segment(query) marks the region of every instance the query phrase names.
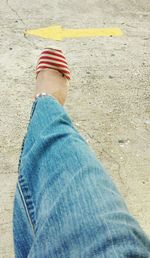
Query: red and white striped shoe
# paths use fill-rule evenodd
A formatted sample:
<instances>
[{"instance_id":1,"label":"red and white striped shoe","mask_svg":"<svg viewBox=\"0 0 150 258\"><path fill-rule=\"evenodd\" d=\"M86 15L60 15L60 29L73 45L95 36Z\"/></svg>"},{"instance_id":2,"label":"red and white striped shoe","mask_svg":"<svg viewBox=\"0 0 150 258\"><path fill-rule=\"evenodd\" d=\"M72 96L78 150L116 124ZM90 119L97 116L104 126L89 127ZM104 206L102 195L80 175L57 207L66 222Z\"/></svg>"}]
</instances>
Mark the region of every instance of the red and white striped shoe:
<instances>
[{"instance_id":1,"label":"red and white striped shoe","mask_svg":"<svg viewBox=\"0 0 150 258\"><path fill-rule=\"evenodd\" d=\"M58 71L69 80L70 80L70 71L65 57L62 51L63 50L51 48L45 48L40 55L36 68L36 76L37 76L39 72L45 69L54 69Z\"/></svg>"}]
</instances>

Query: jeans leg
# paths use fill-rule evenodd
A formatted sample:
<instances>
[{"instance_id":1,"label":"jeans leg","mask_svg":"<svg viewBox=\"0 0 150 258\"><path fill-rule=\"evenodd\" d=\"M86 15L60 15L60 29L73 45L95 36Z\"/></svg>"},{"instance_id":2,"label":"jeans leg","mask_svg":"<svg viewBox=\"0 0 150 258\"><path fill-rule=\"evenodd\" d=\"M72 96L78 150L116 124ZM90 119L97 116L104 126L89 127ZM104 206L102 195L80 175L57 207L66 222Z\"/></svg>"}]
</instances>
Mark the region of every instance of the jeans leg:
<instances>
[{"instance_id":1,"label":"jeans leg","mask_svg":"<svg viewBox=\"0 0 150 258\"><path fill-rule=\"evenodd\" d=\"M22 258L27 257L32 245L34 236L34 232L32 226L32 224L28 215L28 213L25 201L24 200L24 196L22 195L22 191L19 191L22 189L19 189L19 185L18 183L16 190L15 198L14 203L14 211L13 218L14 226L13 224L14 236L14 240L15 246L14 244L15 250L15 257L20 258Z\"/></svg>"},{"instance_id":2,"label":"jeans leg","mask_svg":"<svg viewBox=\"0 0 150 258\"><path fill-rule=\"evenodd\" d=\"M19 165L19 175L16 194L20 196L20 201L14 205L14 233L16 257L41 258L91 258L95 257L108 258L122 258L127 257L142 258L146 258L150 257L150 241L134 218L130 215L122 198L108 174L90 147L74 127L64 108L53 98L49 96L44 96L38 98L33 104L30 120L26 135L23 142ZM24 244L27 244L27 252L24 252ZM21 256L16 256L18 248ZM17 221L19 221L20 227L17 229ZM24 216L20 215L21 209Z\"/></svg>"}]
</instances>

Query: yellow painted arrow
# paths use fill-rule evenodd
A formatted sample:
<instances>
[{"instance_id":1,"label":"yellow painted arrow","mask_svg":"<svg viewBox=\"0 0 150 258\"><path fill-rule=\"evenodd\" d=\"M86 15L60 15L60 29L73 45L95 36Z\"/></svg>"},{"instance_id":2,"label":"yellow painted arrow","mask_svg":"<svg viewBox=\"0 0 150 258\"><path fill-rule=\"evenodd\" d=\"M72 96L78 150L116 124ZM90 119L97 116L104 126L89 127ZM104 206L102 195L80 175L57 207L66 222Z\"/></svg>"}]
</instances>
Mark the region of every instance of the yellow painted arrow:
<instances>
[{"instance_id":1,"label":"yellow painted arrow","mask_svg":"<svg viewBox=\"0 0 150 258\"><path fill-rule=\"evenodd\" d=\"M24 33L28 34L41 37L43 38L57 40L62 40L65 38L74 38L87 37L106 36L122 36L123 34L123 32L118 28L97 28L79 29L64 29L60 26L59 25L57 26L51 26L49 27L32 30L28 30Z\"/></svg>"}]
</instances>

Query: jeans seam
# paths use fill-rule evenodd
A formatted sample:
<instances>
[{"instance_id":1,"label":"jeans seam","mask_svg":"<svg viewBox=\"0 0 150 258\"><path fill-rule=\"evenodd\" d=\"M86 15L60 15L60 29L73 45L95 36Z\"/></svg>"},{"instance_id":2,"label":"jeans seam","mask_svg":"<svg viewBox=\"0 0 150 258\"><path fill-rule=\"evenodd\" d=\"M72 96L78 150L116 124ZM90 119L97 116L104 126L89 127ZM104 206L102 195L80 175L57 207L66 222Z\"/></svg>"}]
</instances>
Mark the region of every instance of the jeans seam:
<instances>
[{"instance_id":1,"label":"jeans seam","mask_svg":"<svg viewBox=\"0 0 150 258\"><path fill-rule=\"evenodd\" d=\"M21 187L19 182L17 183L18 189L20 193L24 208L25 208L25 211L26 213L30 224L34 235L35 237L35 233L34 226L30 217L27 206L25 200Z\"/></svg>"},{"instance_id":2,"label":"jeans seam","mask_svg":"<svg viewBox=\"0 0 150 258\"><path fill-rule=\"evenodd\" d=\"M21 147L20 155L18 165L18 174L20 174L20 169L22 156L25 142L27 135L27 133L26 133L23 139ZM27 130L27 132L30 124L30 122L31 121L35 108L37 103L37 99L33 102L31 111L30 116L28 123Z\"/></svg>"},{"instance_id":3,"label":"jeans seam","mask_svg":"<svg viewBox=\"0 0 150 258\"><path fill-rule=\"evenodd\" d=\"M32 106L29 119L28 122L28 124L26 128L27 128L26 131L26 133L23 139L21 147L19 160L18 165L18 174L20 174L20 170L22 157L24 147L26 138L27 138L28 131L32 117L34 113L36 106L37 102L41 99L43 98L41 97L47 98L47 97L52 100L56 102L58 104L60 103L54 98L50 96L41 96L37 98L36 98L32 104Z\"/></svg>"},{"instance_id":4,"label":"jeans seam","mask_svg":"<svg viewBox=\"0 0 150 258\"><path fill-rule=\"evenodd\" d=\"M17 186L21 196L24 207L26 213L30 224L33 232L35 236L35 211L33 202L31 194L29 191L28 187L25 181L23 176L21 175L18 180ZM30 208L29 206L30 204Z\"/></svg>"}]
</instances>

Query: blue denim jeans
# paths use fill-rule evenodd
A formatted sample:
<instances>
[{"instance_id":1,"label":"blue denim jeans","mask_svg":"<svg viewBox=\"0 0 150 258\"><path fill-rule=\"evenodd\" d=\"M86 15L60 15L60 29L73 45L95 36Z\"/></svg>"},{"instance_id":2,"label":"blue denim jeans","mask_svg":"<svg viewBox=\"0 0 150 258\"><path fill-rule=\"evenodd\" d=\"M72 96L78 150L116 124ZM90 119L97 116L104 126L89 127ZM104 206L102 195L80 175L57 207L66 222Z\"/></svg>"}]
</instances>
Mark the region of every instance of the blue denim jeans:
<instances>
[{"instance_id":1,"label":"blue denim jeans","mask_svg":"<svg viewBox=\"0 0 150 258\"><path fill-rule=\"evenodd\" d=\"M59 104L57 100L50 96L43 96L37 98L33 103L30 119L26 134L23 141L18 169L19 174L15 197L14 205L13 224L14 234L15 256L18 258L92 258L98 257L103 258L122 258L126 257L139 258L146 258L150 257L150 241L134 218L129 213L125 203L105 169L97 158L93 151L76 129L64 108Z\"/></svg>"}]
</instances>

